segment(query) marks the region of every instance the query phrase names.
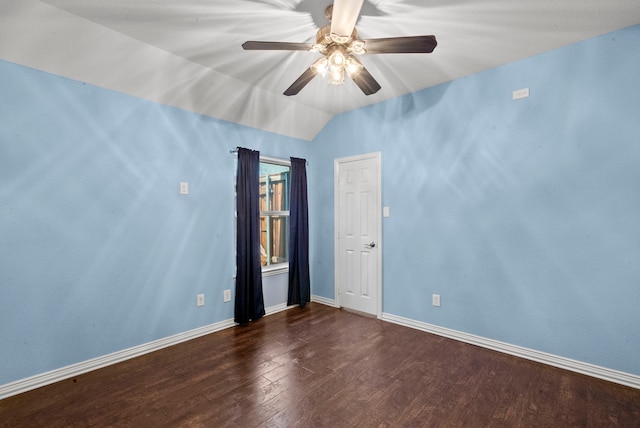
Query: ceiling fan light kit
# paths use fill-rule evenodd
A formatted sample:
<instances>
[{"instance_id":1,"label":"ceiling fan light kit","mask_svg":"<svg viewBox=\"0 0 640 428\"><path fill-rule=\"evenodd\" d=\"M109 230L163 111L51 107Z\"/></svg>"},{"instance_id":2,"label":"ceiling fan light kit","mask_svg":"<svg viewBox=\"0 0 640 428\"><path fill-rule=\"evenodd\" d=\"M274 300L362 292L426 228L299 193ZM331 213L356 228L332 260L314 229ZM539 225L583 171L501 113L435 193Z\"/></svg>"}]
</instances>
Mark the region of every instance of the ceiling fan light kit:
<instances>
[{"instance_id":1,"label":"ceiling fan light kit","mask_svg":"<svg viewBox=\"0 0 640 428\"><path fill-rule=\"evenodd\" d=\"M338 85L343 83L346 75L353 78L359 74L362 70L363 66L355 56L347 53L342 45L333 45L331 54L327 54L313 63L310 68L316 73L328 78L330 84Z\"/></svg>"},{"instance_id":2,"label":"ceiling fan light kit","mask_svg":"<svg viewBox=\"0 0 640 428\"><path fill-rule=\"evenodd\" d=\"M318 74L326 78L330 84L339 85L343 83L346 76L350 77L366 96L376 93L381 87L356 56L366 54L397 53L431 53L438 44L434 35L423 36L399 37L359 40L355 24L362 6L363 0L335 0L334 4L327 7L325 15L332 23L319 29L316 35L316 44L304 43L254 41L247 41L242 45L245 50L301 50L320 53L323 57L315 61L283 94L288 96L295 95Z\"/></svg>"}]
</instances>

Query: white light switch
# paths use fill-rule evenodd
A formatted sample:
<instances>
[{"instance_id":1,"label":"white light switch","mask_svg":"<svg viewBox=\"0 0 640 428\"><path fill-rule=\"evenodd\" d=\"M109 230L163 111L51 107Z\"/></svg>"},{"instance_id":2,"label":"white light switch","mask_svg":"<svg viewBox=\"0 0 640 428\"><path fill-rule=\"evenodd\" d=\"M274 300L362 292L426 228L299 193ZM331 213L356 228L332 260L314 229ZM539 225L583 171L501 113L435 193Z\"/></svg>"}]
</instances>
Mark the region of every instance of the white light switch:
<instances>
[{"instance_id":1,"label":"white light switch","mask_svg":"<svg viewBox=\"0 0 640 428\"><path fill-rule=\"evenodd\" d=\"M438 307L441 305L440 302L440 295L436 294L433 294L432 297L432 305Z\"/></svg>"},{"instance_id":2,"label":"white light switch","mask_svg":"<svg viewBox=\"0 0 640 428\"><path fill-rule=\"evenodd\" d=\"M386 207L383 207L383 217L389 217L390 215L390 210L388 206L384 206Z\"/></svg>"},{"instance_id":3,"label":"white light switch","mask_svg":"<svg viewBox=\"0 0 640 428\"><path fill-rule=\"evenodd\" d=\"M180 194L183 195L188 195L189 193L189 189L188 182L180 182Z\"/></svg>"}]
</instances>

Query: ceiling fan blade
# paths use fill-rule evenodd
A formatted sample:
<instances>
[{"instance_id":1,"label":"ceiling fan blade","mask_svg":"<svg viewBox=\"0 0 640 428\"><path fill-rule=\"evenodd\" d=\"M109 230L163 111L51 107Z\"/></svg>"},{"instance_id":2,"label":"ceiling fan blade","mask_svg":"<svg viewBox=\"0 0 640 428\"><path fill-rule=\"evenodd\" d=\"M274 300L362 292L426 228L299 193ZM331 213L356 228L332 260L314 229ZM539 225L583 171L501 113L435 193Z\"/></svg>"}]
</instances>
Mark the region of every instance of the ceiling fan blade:
<instances>
[{"instance_id":1,"label":"ceiling fan blade","mask_svg":"<svg viewBox=\"0 0 640 428\"><path fill-rule=\"evenodd\" d=\"M317 73L311 66L284 92L284 95L289 96L295 95L299 93L301 89L302 89L314 78Z\"/></svg>"},{"instance_id":2,"label":"ceiling fan blade","mask_svg":"<svg viewBox=\"0 0 640 428\"><path fill-rule=\"evenodd\" d=\"M334 0L331 22L331 28L330 32L339 36L344 36L349 37L352 33L361 10L364 0Z\"/></svg>"},{"instance_id":3,"label":"ceiling fan blade","mask_svg":"<svg viewBox=\"0 0 640 428\"><path fill-rule=\"evenodd\" d=\"M259 41L247 41L241 46L246 50L278 50L301 51L310 51L314 44L306 43L280 42Z\"/></svg>"},{"instance_id":4,"label":"ceiling fan blade","mask_svg":"<svg viewBox=\"0 0 640 428\"><path fill-rule=\"evenodd\" d=\"M427 35L425 36L420 36L398 37L373 39L363 40L365 44L364 48L367 54L400 53L431 53L437 45L436 37L432 35Z\"/></svg>"},{"instance_id":5,"label":"ceiling fan blade","mask_svg":"<svg viewBox=\"0 0 640 428\"><path fill-rule=\"evenodd\" d=\"M368 71L367 69L363 67L360 72L356 75L351 78L363 92L365 95L369 95L374 94L382 88L379 84Z\"/></svg>"}]
</instances>

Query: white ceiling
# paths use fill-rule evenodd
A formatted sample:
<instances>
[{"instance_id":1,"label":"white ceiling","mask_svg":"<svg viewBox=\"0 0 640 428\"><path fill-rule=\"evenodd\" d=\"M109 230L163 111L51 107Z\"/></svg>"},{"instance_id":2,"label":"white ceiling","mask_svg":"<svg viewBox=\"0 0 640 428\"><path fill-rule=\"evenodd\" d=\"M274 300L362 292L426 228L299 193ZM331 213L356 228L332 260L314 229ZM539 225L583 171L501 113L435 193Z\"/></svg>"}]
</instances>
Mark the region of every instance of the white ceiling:
<instances>
[{"instance_id":1,"label":"white ceiling","mask_svg":"<svg viewBox=\"0 0 640 428\"><path fill-rule=\"evenodd\" d=\"M426 88L602 34L640 23L640 0L366 0L357 27L361 38L371 38L435 34L439 44L432 54L362 55L362 62L383 87L376 95L365 96L351 80L340 86L332 86L318 76L295 97L287 97L281 94L319 55L311 52L244 51L240 45L247 40L312 42L318 27L327 24L324 11L330 0L0 0L0 58L99 86L248 126L310 141L334 115Z\"/></svg>"}]
</instances>

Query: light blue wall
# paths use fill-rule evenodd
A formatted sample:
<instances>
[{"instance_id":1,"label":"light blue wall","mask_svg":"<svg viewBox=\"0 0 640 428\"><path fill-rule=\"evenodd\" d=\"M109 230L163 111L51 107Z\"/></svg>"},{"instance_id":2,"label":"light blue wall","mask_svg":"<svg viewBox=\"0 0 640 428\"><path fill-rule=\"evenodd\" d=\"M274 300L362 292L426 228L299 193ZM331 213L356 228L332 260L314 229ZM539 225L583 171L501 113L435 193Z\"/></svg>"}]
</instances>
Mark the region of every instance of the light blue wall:
<instances>
[{"instance_id":1,"label":"light blue wall","mask_svg":"<svg viewBox=\"0 0 640 428\"><path fill-rule=\"evenodd\" d=\"M0 61L0 385L233 317L232 304L222 302L222 290L233 287L233 163L228 150L236 145L258 149L269 156L309 158L312 294L334 298L333 209L333 158L381 150L383 163L383 204L392 208L383 225L384 312L393 314L640 375L640 181L640 50L640 26L631 28L370 107L336 117L312 144L234 125ZM265 279L267 306L278 304L284 285L282 276ZM530 86L530 98L512 102L511 90ZM178 196L178 182L189 181L190 196ZM205 293L208 301L202 309L194 306L196 293ZM431 293L442 294L442 308L430 307Z\"/></svg>"},{"instance_id":2,"label":"light blue wall","mask_svg":"<svg viewBox=\"0 0 640 428\"><path fill-rule=\"evenodd\" d=\"M306 157L309 143L219 121L5 62L0 60L0 262L0 385L234 317L232 303L223 303L223 289L233 289L234 262L234 162L229 150L237 146L256 148L271 156ZM269 305L285 302L287 294L270 289L265 292ZM180 181L189 182L189 196L178 195ZM268 283L281 290L282 277L270 277ZM196 307L196 294L205 293L205 307Z\"/></svg>"},{"instance_id":3,"label":"light blue wall","mask_svg":"<svg viewBox=\"0 0 640 428\"><path fill-rule=\"evenodd\" d=\"M391 217L383 219L383 311L392 314L635 374L640 374L640 154L640 25L442 85L336 117L313 143L322 150L315 153L310 181L316 183L312 241L316 250L312 268L314 293L333 299L333 182L327 171L333 170L333 158L381 150L383 171L383 205L390 207ZM530 87L531 97L513 102L512 90ZM441 294L442 307L431 307L431 294Z\"/></svg>"}]
</instances>

